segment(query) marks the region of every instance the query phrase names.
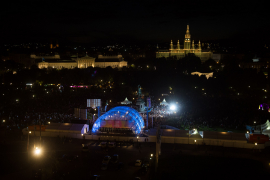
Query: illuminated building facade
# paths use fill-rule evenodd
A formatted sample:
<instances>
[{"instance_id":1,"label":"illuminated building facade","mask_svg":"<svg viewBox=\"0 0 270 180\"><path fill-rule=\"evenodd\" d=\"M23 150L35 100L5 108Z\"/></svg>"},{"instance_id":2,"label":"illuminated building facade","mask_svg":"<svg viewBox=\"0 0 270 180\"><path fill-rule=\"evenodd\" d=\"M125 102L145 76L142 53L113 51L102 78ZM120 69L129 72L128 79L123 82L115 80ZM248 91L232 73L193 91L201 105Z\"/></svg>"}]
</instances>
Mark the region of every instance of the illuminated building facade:
<instances>
[{"instance_id":1,"label":"illuminated building facade","mask_svg":"<svg viewBox=\"0 0 270 180\"><path fill-rule=\"evenodd\" d=\"M176 59L180 59L186 56L190 53L191 53L200 58L202 62L203 62L211 58L212 58L212 52L204 52L203 50L202 52L200 40L196 45L195 47L194 41L195 40L191 41L191 35L189 29L189 25L187 25L187 28L185 36L183 49L181 49L179 39L176 46L174 45L172 39L171 41L169 50L164 51L160 50L159 49L156 53L156 58L160 58L165 57L165 58L170 57L176 57Z\"/></svg>"},{"instance_id":2,"label":"illuminated building facade","mask_svg":"<svg viewBox=\"0 0 270 180\"><path fill-rule=\"evenodd\" d=\"M37 63L38 68L40 69L47 68L52 67L50 68L60 69L64 68L71 69L77 67L77 62L64 62L58 61L60 62L41 62Z\"/></svg>"},{"instance_id":3,"label":"illuminated building facade","mask_svg":"<svg viewBox=\"0 0 270 180\"><path fill-rule=\"evenodd\" d=\"M44 59L44 57L33 55L31 55L30 58L41 59L42 59L42 62L38 62L37 64L38 68L42 69L43 68L50 68L48 67L59 69L65 68L70 69L76 68L74 67L81 68L95 67L104 68L109 67L116 68L120 68L127 67L127 61L123 61L122 55L112 56L104 56L100 55L99 54L98 59L91 57L87 56L79 58L72 58L72 60L61 60L59 55L51 56L46 57L46 59ZM47 59L52 60L49 62L45 62L45 60ZM57 60L55 61L51 61L55 59Z\"/></svg>"},{"instance_id":4,"label":"illuminated building facade","mask_svg":"<svg viewBox=\"0 0 270 180\"><path fill-rule=\"evenodd\" d=\"M118 68L127 67L127 61L124 61L122 55L108 56L98 55L98 57L95 61L94 67L106 68L107 67Z\"/></svg>"},{"instance_id":5,"label":"illuminated building facade","mask_svg":"<svg viewBox=\"0 0 270 180\"><path fill-rule=\"evenodd\" d=\"M213 72L207 73L196 72L192 72L191 75L198 75L200 77L202 75L204 75L208 80L211 76L212 79L213 76Z\"/></svg>"},{"instance_id":6,"label":"illuminated building facade","mask_svg":"<svg viewBox=\"0 0 270 180\"><path fill-rule=\"evenodd\" d=\"M90 57L86 55L87 56L75 59L73 60L77 61L78 66L76 67L81 68L94 67L95 62L95 58L91 57Z\"/></svg>"}]
</instances>

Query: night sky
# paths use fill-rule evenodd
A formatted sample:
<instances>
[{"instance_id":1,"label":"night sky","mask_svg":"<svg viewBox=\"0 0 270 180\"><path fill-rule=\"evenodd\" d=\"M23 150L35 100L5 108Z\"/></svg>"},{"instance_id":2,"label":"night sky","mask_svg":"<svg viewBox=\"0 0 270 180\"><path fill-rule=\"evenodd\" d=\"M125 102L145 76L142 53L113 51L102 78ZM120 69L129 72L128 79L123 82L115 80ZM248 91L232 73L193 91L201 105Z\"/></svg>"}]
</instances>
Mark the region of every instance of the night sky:
<instances>
[{"instance_id":1,"label":"night sky","mask_svg":"<svg viewBox=\"0 0 270 180\"><path fill-rule=\"evenodd\" d=\"M49 41L49 39L59 39L59 41L66 41L80 43L155 43L169 42L172 38L175 42L179 39L181 43L184 38L187 24L190 24L191 39L203 41L225 39L244 40L256 40L264 42L269 40L269 15L266 4L259 1L252 1L252 5L247 1L238 2L221 0L217 1L208 0L200 1L176 1L171 0L161 1L157 0L129 1L116 1L89 0L87 1L55 1L10 1L2 8L1 15L2 27L1 34L3 41L7 42L18 41L24 42L37 41Z\"/></svg>"}]
</instances>

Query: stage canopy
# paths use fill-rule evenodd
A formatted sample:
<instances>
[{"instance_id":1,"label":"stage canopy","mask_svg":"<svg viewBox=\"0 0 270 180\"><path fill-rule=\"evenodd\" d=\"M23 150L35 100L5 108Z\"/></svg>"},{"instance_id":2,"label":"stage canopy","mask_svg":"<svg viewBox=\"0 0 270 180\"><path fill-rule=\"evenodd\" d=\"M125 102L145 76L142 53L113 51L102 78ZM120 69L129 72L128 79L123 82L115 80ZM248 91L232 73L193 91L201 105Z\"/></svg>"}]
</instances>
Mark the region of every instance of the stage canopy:
<instances>
[{"instance_id":1,"label":"stage canopy","mask_svg":"<svg viewBox=\"0 0 270 180\"><path fill-rule=\"evenodd\" d=\"M95 122L93 126L92 131L94 133L98 131L100 127L102 127L103 124L108 124L108 123L113 121L117 121L117 126L115 122L112 126L113 128L117 128L120 127L121 124L128 124L129 128L132 129L133 133L138 134L139 134L144 126L144 121L142 117L140 115L135 109L125 106L119 106L112 109L98 118ZM126 122L124 123L118 123L121 121Z\"/></svg>"}]
</instances>

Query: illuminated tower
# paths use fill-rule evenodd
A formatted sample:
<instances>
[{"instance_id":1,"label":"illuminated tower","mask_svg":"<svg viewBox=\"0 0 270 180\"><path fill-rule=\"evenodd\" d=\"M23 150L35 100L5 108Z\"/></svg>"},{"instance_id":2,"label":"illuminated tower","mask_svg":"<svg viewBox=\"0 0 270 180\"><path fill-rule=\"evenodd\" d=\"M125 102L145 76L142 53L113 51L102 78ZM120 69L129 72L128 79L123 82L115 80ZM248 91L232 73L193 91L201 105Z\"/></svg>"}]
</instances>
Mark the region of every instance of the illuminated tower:
<instances>
[{"instance_id":1,"label":"illuminated tower","mask_svg":"<svg viewBox=\"0 0 270 180\"><path fill-rule=\"evenodd\" d=\"M145 103L143 99L141 97L142 93L141 92L141 87L142 86L138 85L138 101L137 99L136 105L140 106L139 107L139 112L141 112L145 110L145 104L144 106Z\"/></svg>"},{"instance_id":2,"label":"illuminated tower","mask_svg":"<svg viewBox=\"0 0 270 180\"><path fill-rule=\"evenodd\" d=\"M190 49L190 45L191 39L190 41L191 36L189 30L189 25L187 25L187 30L185 36L184 45L184 49L187 50L188 49L189 50Z\"/></svg>"},{"instance_id":3,"label":"illuminated tower","mask_svg":"<svg viewBox=\"0 0 270 180\"><path fill-rule=\"evenodd\" d=\"M178 39L177 45L177 49L180 50L180 44Z\"/></svg>"},{"instance_id":4,"label":"illuminated tower","mask_svg":"<svg viewBox=\"0 0 270 180\"><path fill-rule=\"evenodd\" d=\"M173 50L173 43L171 39L170 49Z\"/></svg>"},{"instance_id":5,"label":"illuminated tower","mask_svg":"<svg viewBox=\"0 0 270 180\"><path fill-rule=\"evenodd\" d=\"M201 44L199 40L198 49L201 50Z\"/></svg>"},{"instance_id":6,"label":"illuminated tower","mask_svg":"<svg viewBox=\"0 0 270 180\"><path fill-rule=\"evenodd\" d=\"M195 52L194 39L192 42L192 53L196 53Z\"/></svg>"}]
</instances>

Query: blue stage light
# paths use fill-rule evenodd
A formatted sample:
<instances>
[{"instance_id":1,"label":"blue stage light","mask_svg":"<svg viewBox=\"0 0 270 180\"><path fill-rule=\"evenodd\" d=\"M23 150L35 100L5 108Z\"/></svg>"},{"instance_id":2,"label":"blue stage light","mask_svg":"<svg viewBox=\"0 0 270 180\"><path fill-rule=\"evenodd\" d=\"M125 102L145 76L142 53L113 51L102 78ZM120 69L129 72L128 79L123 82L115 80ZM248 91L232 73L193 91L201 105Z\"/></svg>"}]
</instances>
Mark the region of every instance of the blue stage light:
<instances>
[{"instance_id":1,"label":"blue stage light","mask_svg":"<svg viewBox=\"0 0 270 180\"><path fill-rule=\"evenodd\" d=\"M92 131L94 133L98 131L100 127L101 121L108 120L121 120L121 118L126 118L124 119L130 122L129 124L134 124L129 128L131 128L134 134L140 134L141 131L144 126L144 121L142 117L140 115L135 109L125 106L119 106L110 110L106 113L99 117L95 122L93 126Z\"/></svg>"}]
</instances>

